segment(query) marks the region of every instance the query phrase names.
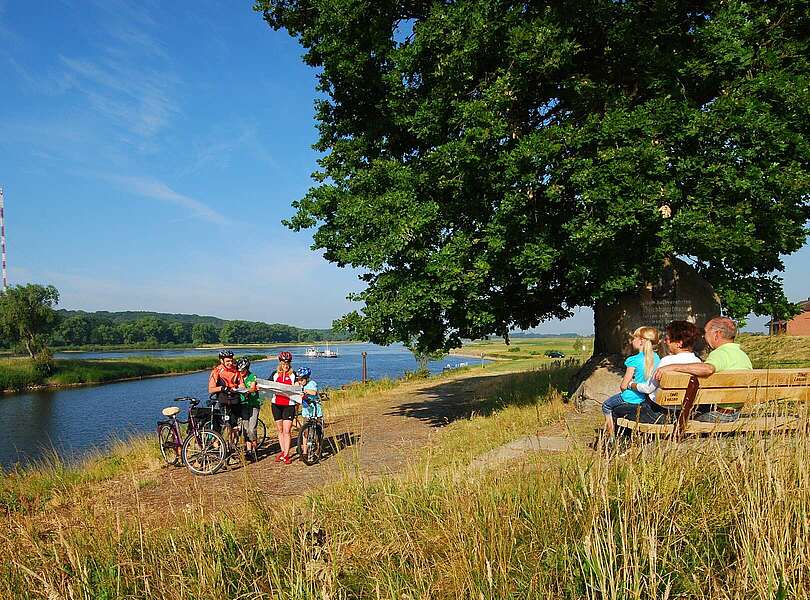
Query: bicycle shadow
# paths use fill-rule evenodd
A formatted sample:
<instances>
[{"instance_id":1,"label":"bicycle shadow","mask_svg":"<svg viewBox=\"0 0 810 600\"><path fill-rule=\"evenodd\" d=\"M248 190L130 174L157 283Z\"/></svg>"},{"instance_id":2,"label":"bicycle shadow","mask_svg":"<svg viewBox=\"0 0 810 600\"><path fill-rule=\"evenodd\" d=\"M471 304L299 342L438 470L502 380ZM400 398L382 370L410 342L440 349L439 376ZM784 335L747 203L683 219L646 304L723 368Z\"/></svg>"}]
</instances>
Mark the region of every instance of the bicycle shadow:
<instances>
[{"instance_id":1,"label":"bicycle shadow","mask_svg":"<svg viewBox=\"0 0 810 600\"><path fill-rule=\"evenodd\" d=\"M322 462L337 454L344 449L352 446L358 443L361 437L359 434L349 431L338 434L325 437L323 453L321 460ZM272 460L282 451L277 440L260 448L257 453L257 463L268 459ZM291 449L291 456L297 451L295 438L293 440L293 446Z\"/></svg>"},{"instance_id":2,"label":"bicycle shadow","mask_svg":"<svg viewBox=\"0 0 810 600\"><path fill-rule=\"evenodd\" d=\"M343 433L326 437L324 441L324 453L321 459L323 461L338 454L342 450L358 443L361 437L360 435L352 432L345 432Z\"/></svg>"}]
</instances>

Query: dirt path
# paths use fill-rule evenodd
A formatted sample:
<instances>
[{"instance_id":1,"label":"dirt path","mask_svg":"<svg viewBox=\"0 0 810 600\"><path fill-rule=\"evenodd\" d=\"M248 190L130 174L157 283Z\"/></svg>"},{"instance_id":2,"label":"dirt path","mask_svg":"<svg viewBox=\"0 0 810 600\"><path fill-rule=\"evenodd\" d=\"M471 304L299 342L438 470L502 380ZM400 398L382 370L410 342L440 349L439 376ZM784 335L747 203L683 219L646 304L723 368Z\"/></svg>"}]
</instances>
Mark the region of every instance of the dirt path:
<instances>
[{"instance_id":1,"label":"dirt path","mask_svg":"<svg viewBox=\"0 0 810 600\"><path fill-rule=\"evenodd\" d=\"M325 458L320 464L307 467L296 457L291 465L273 462L279 448L274 437L271 446L260 454L258 462L236 467L209 477L194 477L185 467L163 468L125 480L109 482L97 497L103 506L116 512L123 510L139 510L146 518L157 513L162 521L187 511L205 515L209 511L228 511L229 507L240 506L253 494L274 498L297 496L347 476L372 477L402 471L408 460L428 444L439 428L459 418L465 418L475 411L484 396L484 391L510 375L502 371L495 373L478 371L438 382L430 380L406 384L381 394L366 404L361 412L330 419L327 406L327 436L336 444L337 452Z\"/></svg>"}]
</instances>

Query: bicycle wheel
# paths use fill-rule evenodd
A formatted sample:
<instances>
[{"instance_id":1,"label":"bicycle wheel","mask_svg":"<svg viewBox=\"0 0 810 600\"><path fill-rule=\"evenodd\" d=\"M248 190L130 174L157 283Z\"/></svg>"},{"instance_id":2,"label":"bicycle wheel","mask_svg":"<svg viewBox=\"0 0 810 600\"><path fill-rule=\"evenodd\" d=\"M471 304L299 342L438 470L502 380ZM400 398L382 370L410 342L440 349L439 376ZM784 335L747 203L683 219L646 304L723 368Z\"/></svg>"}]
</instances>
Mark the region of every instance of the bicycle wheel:
<instances>
[{"instance_id":1,"label":"bicycle wheel","mask_svg":"<svg viewBox=\"0 0 810 600\"><path fill-rule=\"evenodd\" d=\"M221 435L211 430L201 430L194 434L187 436L183 443L181 455L184 463L194 475L208 475L213 474L220 470L225 464L227 450L225 441Z\"/></svg>"},{"instance_id":2,"label":"bicycle wheel","mask_svg":"<svg viewBox=\"0 0 810 600\"><path fill-rule=\"evenodd\" d=\"M179 462L180 458L177 451L178 447L176 443L172 427L170 423L161 423L158 428L157 433L161 455L165 463L170 466L174 466Z\"/></svg>"},{"instance_id":3,"label":"bicycle wheel","mask_svg":"<svg viewBox=\"0 0 810 600\"><path fill-rule=\"evenodd\" d=\"M260 417L257 422L256 433L257 448L264 448L268 441L267 436L267 430L266 425Z\"/></svg>"},{"instance_id":4,"label":"bicycle wheel","mask_svg":"<svg viewBox=\"0 0 810 600\"><path fill-rule=\"evenodd\" d=\"M323 442L323 434L321 428L317 426L315 422L308 422L300 429L297 441L297 452L302 461L307 465L313 465L319 462L321 457Z\"/></svg>"},{"instance_id":5,"label":"bicycle wheel","mask_svg":"<svg viewBox=\"0 0 810 600\"><path fill-rule=\"evenodd\" d=\"M226 466L229 467L244 463L244 432L241 424L233 427L231 430L229 439L226 439L227 448L226 451Z\"/></svg>"}]
</instances>

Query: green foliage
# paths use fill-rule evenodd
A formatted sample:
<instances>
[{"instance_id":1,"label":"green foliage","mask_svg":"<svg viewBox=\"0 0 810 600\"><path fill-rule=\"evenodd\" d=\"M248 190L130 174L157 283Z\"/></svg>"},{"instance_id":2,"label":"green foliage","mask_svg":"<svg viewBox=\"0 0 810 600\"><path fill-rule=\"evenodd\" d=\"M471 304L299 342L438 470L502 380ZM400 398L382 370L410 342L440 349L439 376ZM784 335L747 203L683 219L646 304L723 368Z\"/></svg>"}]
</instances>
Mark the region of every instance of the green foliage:
<instances>
[{"instance_id":1,"label":"green foliage","mask_svg":"<svg viewBox=\"0 0 810 600\"><path fill-rule=\"evenodd\" d=\"M55 287L35 284L13 286L0 293L0 336L13 344L23 346L32 359L45 348L47 335L57 326L58 318L53 308L59 302L59 294Z\"/></svg>"},{"instance_id":2,"label":"green foliage","mask_svg":"<svg viewBox=\"0 0 810 600\"><path fill-rule=\"evenodd\" d=\"M295 230L315 227L314 246L330 261L362 270L366 289L351 298L366 305L339 323L376 343L415 338L420 349L459 347L461 339L530 328L547 319L569 316L573 307L611 301L658 278L666 258L685 257L712 283L732 315L789 313L777 272L783 269L782 255L801 249L808 232L810 173L810 11L805 0L662 2L598 0L560 2L352 0L257 0L256 7L274 29L284 28L305 47L304 61L319 70L316 114L320 136L315 148L323 153L315 187L293 205L298 210L287 224Z\"/></svg>"},{"instance_id":3,"label":"green foliage","mask_svg":"<svg viewBox=\"0 0 810 600\"><path fill-rule=\"evenodd\" d=\"M344 332L319 329L302 329L289 325L242 321L228 321L212 317L202 317L195 315L173 314L133 311L125 312L93 312L58 310L58 314L63 317L59 326L50 336L50 342L53 346L79 348L114 346L153 348L221 343L228 344L268 343L297 341L312 342L323 340L341 340L350 337Z\"/></svg>"},{"instance_id":4,"label":"green foliage","mask_svg":"<svg viewBox=\"0 0 810 600\"><path fill-rule=\"evenodd\" d=\"M218 339L218 333L216 329L212 324L206 323L195 323L192 328L192 343L197 346L207 344L215 343Z\"/></svg>"},{"instance_id":5,"label":"green foliage","mask_svg":"<svg viewBox=\"0 0 810 600\"><path fill-rule=\"evenodd\" d=\"M54 368L53 353L49 348L41 348L35 355L32 362L35 370L40 376L47 376L51 374Z\"/></svg>"}]
</instances>

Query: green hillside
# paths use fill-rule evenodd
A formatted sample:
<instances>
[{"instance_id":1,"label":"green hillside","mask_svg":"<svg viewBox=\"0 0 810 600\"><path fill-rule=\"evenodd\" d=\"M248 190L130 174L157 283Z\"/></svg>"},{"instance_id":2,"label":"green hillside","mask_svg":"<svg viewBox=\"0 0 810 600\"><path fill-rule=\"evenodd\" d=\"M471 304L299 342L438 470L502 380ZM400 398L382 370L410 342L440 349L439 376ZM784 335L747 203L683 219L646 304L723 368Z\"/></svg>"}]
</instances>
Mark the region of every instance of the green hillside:
<instances>
[{"instance_id":1,"label":"green hillside","mask_svg":"<svg viewBox=\"0 0 810 600\"><path fill-rule=\"evenodd\" d=\"M157 318L164 321L196 324L197 323L209 323L219 328L226 324L227 320L212 316L202 316L195 314L171 313L164 313L148 311L97 311L91 312L79 310L58 309L56 312L64 318L75 317L85 317L99 319L109 321L113 323L121 323L135 321L149 317Z\"/></svg>"}]
</instances>

